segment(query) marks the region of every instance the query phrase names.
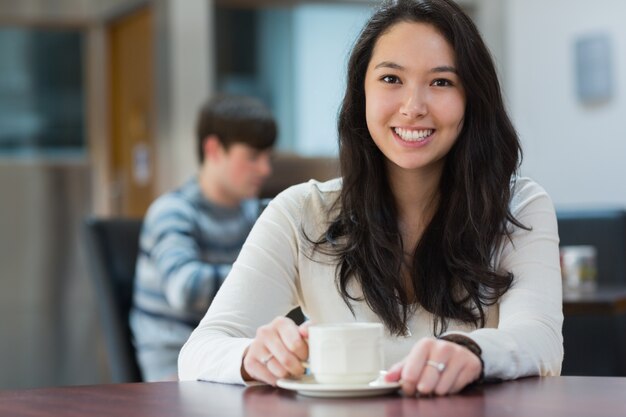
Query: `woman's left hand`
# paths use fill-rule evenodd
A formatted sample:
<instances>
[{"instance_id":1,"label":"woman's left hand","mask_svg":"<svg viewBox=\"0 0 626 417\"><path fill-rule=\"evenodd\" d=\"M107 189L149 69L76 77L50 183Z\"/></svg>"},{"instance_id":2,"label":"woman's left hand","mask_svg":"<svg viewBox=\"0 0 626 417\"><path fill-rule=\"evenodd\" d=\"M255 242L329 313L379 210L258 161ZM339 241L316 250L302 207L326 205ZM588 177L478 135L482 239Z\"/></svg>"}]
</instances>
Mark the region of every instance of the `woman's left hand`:
<instances>
[{"instance_id":1,"label":"woman's left hand","mask_svg":"<svg viewBox=\"0 0 626 417\"><path fill-rule=\"evenodd\" d=\"M403 393L411 397L417 393L428 395L432 394L441 395L453 394L460 391L466 386L479 378L482 371L482 364L478 356L465 347L455 343L433 338L424 338L417 342L405 358L391 367L385 377L386 382L400 381Z\"/></svg>"}]
</instances>

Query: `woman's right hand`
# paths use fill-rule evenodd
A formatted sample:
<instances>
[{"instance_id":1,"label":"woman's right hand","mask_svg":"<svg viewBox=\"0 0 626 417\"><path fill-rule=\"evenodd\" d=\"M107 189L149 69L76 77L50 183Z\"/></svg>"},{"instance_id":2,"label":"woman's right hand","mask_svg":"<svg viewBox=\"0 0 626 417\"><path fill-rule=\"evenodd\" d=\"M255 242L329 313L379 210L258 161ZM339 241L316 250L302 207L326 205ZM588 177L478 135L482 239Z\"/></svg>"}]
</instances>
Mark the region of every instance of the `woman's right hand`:
<instances>
[{"instance_id":1,"label":"woman's right hand","mask_svg":"<svg viewBox=\"0 0 626 417\"><path fill-rule=\"evenodd\" d=\"M298 327L292 320L286 317L277 317L270 323L258 328L255 338L245 352L242 364L242 376L246 381L255 380L267 383L275 386L278 379L291 376L298 377L304 374L305 370L302 362L308 358L308 345L306 341L308 337L308 326L307 322Z\"/></svg>"}]
</instances>

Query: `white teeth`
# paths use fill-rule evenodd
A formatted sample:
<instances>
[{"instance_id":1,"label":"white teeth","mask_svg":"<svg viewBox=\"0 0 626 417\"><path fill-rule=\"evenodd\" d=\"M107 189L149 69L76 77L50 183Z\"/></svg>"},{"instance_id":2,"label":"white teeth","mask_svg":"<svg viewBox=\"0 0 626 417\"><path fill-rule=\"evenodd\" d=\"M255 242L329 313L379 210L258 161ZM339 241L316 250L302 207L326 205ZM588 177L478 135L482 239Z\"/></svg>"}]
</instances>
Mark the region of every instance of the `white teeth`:
<instances>
[{"instance_id":1,"label":"white teeth","mask_svg":"<svg viewBox=\"0 0 626 417\"><path fill-rule=\"evenodd\" d=\"M403 140L412 142L415 141L420 142L424 140L433 133L433 129L418 130L414 130L399 128L394 128L394 130Z\"/></svg>"}]
</instances>

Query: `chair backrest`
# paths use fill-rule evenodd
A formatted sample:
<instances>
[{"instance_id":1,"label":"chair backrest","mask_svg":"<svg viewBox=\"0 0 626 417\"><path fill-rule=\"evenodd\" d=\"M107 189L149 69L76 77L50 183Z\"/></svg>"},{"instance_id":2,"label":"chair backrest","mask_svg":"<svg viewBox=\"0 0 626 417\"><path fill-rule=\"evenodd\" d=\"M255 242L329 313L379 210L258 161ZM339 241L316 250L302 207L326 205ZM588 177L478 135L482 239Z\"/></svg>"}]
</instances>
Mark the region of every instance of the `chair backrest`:
<instances>
[{"instance_id":1,"label":"chair backrest","mask_svg":"<svg viewBox=\"0 0 626 417\"><path fill-rule=\"evenodd\" d=\"M136 260L138 255L139 237L142 221L138 219L108 219L88 218L85 222L84 228L89 258L89 263L96 294L98 307L104 333L108 359L112 382L141 382L141 374L137 363L128 321L132 300Z\"/></svg>"},{"instance_id":2,"label":"chair backrest","mask_svg":"<svg viewBox=\"0 0 626 417\"><path fill-rule=\"evenodd\" d=\"M278 153L274 155L272 166L272 173L261 189L260 193L260 197L265 198L272 198L282 191L290 186L314 179L321 181L325 181L340 176L340 172L339 161L337 157L306 157L294 154Z\"/></svg>"},{"instance_id":3,"label":"chair backrest","mask_svg":"<svg viewBox=\"0 0 626 417\"><path fill-rule=\"evenodd\" d=\"M557 210L557 217L560 241L560 246L571 245L593 245L597 251L598 283L606 285L621 285L626 284L626 212L622 209L605 209L601 210Z\"/></svg>"}]
</instances>

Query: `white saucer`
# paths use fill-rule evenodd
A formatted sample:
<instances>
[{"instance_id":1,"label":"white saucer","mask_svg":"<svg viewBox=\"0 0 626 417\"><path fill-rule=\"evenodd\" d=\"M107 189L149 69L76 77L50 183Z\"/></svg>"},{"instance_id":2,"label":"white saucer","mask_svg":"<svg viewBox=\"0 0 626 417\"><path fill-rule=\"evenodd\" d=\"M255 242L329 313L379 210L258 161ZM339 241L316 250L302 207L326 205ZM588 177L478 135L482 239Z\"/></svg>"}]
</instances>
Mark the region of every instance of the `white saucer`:
<instances>
[{"instance_id":1,"label":"white saucer","mask_svg":"<svg viewBox=\"0 0 626 417\"><path fill-rule=\"evenodd\" d=\"M363 397L383 395L396 391L401 385L397 382L386 382L384 379L385 371L381 371L379 378L369 383L363 384L321 384L315 381L313 375L306 375L298 379L279 379L277 382L278 387L289 390L295 391L300 395L312 397L337 398L344 397Z\"/></svg>"}]
</instances>

